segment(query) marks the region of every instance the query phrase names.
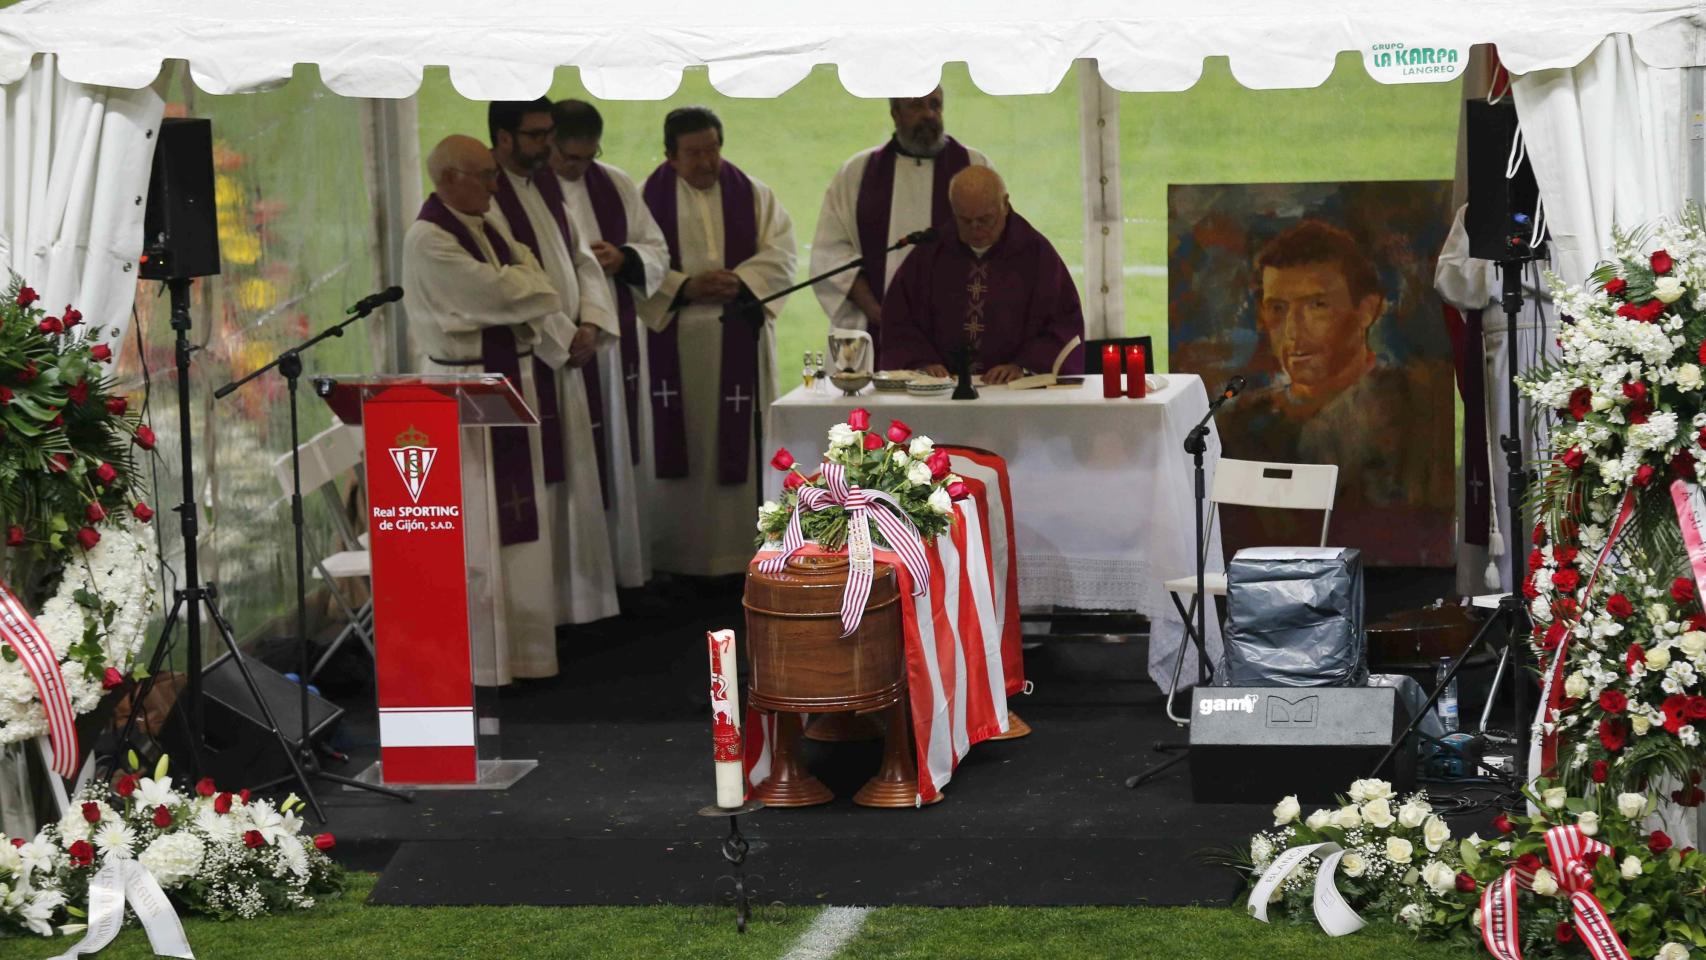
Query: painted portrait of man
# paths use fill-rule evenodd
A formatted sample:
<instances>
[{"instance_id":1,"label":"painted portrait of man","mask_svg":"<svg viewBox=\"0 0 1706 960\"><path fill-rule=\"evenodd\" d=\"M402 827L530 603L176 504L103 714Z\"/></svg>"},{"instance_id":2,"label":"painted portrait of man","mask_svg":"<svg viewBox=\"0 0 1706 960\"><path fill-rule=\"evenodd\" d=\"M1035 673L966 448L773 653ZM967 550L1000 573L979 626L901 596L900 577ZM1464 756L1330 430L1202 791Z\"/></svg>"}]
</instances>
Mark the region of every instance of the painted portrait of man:
<instances>
[{"instance_id":1,"label":"painted portrait of man","mask_svg":"<svg viewBox=\"0 0 1706 960\"><path fill-rule=\"evenodd\" d=\"M1195 288L1228 275L1202 268L1225 263L1237 281L1206 296L1175 287L1171 322L1173 369L1201 373L1212 388L1235 373L1247 376L1248 388L1216 417L1224 456L1260 461L1338 464L1340 477L1329 544L1362 548L1368 563L1425 567L1450 564L1454 463L1454 402L1449 349L1438 303L1427 283L1448 216L1448 196L1430 182L1401 182L1378 192L1359 185L1293 185L1316 203L1271 203L1287 193L1271 185L1255 193L1228 197L1226 186L1191 223L1175 223L1174 259ZM1284 512L1230 510L1222 517L1228 553L1242 546L1313 544L1319 540L1319 519ZM1240 225L1227 219L1234 210L1247 216Z\"/></svg>"}]
</instances>

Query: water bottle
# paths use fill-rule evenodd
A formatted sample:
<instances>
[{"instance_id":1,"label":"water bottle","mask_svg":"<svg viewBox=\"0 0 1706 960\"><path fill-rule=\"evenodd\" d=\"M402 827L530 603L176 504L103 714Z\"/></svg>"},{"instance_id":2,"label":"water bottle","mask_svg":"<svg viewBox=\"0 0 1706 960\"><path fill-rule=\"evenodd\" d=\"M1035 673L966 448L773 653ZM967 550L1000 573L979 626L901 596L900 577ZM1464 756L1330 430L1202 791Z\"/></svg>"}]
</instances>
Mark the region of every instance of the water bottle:
<instances>
[{"instance_id":1,"label":"water bottle","mask_svg":"<svg viewBox=\"0 0 1706 960\"><path fill-rule=\"evenodd\" d=\"M1456 677L1452 678L1437 701L1437 712L1442 725L1447 734L1455 732L1459 729L1459 709L1457 683ZM1451 669L1453 661L1452 657L1440 657L1438 672L1440 680L1444 679Z\"/></svg>"}]
</instances>

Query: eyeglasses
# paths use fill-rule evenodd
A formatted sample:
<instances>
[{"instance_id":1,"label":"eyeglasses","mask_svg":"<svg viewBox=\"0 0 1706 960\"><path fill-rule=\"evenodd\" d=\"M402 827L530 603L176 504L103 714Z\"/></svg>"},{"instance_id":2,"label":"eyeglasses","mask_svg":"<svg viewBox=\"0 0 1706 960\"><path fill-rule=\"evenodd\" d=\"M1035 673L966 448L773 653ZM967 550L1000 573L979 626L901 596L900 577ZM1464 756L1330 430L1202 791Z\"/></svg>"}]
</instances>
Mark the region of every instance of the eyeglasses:
<instances>
[{"instance_id":1,"label":"eyeglasses","mask_svg":"<svg viewBox=\"0 0 1706 960\"><path fill-rule=\"evenodd\" d=\"M518 137L523 137L538 141L550 136L554 131L554 127L548 127L533 130L523 129L519 129L515 132Z\"/></svg>"},{"instance_id":2,"label":"eyeglasses","mask_svg":"<svg viewBox=\"0 0 1706 960\"><path fill-rule=\"evenodd\" d=\"M464 176L479 179L489 184L495 184L499 176L499 170L495 167L477 171L458 168L450 168Z\"/></svg>"}]
</instances>

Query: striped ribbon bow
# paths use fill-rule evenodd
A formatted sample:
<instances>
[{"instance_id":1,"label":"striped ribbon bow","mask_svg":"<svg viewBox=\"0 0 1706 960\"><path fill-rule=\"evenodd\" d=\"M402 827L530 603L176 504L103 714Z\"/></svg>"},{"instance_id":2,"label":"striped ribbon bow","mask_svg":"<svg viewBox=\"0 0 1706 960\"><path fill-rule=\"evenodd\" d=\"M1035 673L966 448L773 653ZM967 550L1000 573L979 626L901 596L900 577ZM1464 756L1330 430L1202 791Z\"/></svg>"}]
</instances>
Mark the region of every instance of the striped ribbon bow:
<instances>
[{"instance_id":1,"label":"striped ribbon bow","mask_svg":"<svg viewBox=\"0 0 1706 960\"><path fill-rule=\"evenodd\" d=\"M1546 831L1544 838L1551 867L1561 891L1568 894L1576 931L1596 960L1630 960L1630 955L1609 920L1601 904L1593 894L1594 880L1585 859L1590 855L1613 856L1612 847L1588 837L1578 826L1556 826ZM1482 894L1483 941L1490 954L1499 960L1522 960L1516 888L1531 889L1535 873L1513 865L1499 880L1487 885Z\"/></svg>"},{"instance_id":2,"label":"striped ribbon bow","mask_svg":"<svg viewBox=\"0 0 1706 960\"><path fill-rule=\"evenodd\" d=\"M760 570L769 573L781 572L787 560L805 546L800 515L839 505L847 511L850 567L841 609L842 637L851 636L859 625L873 585L874 567L871 557L869 524L872 519L911 576L913 596L924 595L928 581L929 561L919 532L896 500L886 492L867 490L848 481L844 465L825 462L821 469L826 487L801 486L797 493L798 504L784 534L781 553L760 562Z\"/></svg>"},{"instance_id":3,"label":"striped ribbon bow","mask_svg":"<svg viewBox=\"0 0 1706 960\"><path fill-rule=\"evenodd\" d=\"M54 650L16 596L0 583L0 642L12 649L22 663L34 684L47 721L53 772L67 780L75 778L78 772L79 750L73 706Z\"/></svg>"}]
</instances>

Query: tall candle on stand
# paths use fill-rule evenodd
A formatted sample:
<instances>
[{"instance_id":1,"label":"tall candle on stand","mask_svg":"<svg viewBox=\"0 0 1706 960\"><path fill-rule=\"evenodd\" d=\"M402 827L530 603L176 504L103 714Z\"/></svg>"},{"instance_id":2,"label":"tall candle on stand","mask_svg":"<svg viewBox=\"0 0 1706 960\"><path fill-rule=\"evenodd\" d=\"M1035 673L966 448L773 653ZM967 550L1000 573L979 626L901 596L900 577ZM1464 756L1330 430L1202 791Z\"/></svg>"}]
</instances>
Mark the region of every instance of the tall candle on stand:
<instances>
[{"instance_id":1,"label":"tall candle on stand","mask_svg":"<svg viewBox=\"0 0 1706 960\"><path fill-rule=\"evenodd\" d=\"M1144 348L1139 344L1128 347L1126 359L1126 396L1134 398L1143 398L1146 394L1146 357Z\"/></svg>"},{"instance_id":2,"label":"tall candle on stand","mask_svg":"<svg viewBox=\"0 0 1706 960\"><path fill-rule=\"evenodd\" d=\"M1113 344L1109 344L1104 347L1102 358L1102 373L1103 395L1105 399L1120 397L1120 378L1121 372L1119 347Z\"/></svg>"},{"instance_id":3,"label":"tall candle on stand","mask_svg":"<svg viewBox=\"0 0 1706 960\"><path fill-rule=\"evenodd\" d=\"M714 758L716 775L716 802L718 806L731 809L742 806L746 797L738 692L738 664L733 630L707 631L710 665L710 697L713 725Z\"/></svg>"}]
</instances>

